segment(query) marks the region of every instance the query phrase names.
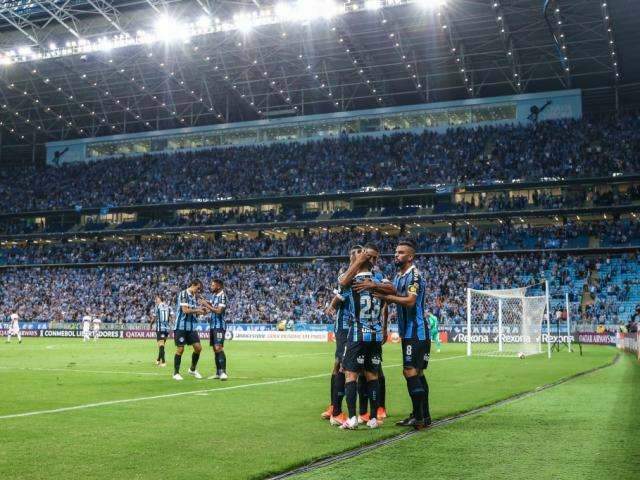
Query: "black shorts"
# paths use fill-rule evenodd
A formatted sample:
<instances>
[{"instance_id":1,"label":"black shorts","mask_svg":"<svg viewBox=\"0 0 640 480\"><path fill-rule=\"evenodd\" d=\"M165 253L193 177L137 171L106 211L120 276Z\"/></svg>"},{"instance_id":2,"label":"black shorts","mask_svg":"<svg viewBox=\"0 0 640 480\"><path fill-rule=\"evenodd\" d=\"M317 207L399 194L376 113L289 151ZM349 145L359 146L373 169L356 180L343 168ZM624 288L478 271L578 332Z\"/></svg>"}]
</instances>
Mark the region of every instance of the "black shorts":
<instances>
[{"instance_id":1,"label":"black shorts","mask_svg":"<svg viewBox=\"0 0 640 480\"><path fill-rule=\"evenodd\" d=\"M201 342L197 331L176 330L174 333L174 337L175 345L179 347L186 345L192 345Z\"/></svg>"},{"instance_id":2,"label":"black shorts","mask_svg":"<svg viewBox=\"0 0 640 480\"><path fill-rule=\"evenodd\" d=\"M170 334L166 331L157 331L156 333L156 337L157 341L165 340L166 341L168 339L169 335Z\"/></svg>"},{"instance_id":3,"label":"black shorts","mask_svg":"<svg viewBox=\"0 0 640 480\"><path fill-rule=\"evenodd\" d=\"M427 369L429 359L431 344L431 340L403 339L402 344L403 368L414 368L418 370L423 370Z\"/></svg>"},{"instance_id":4,"label":"black shorts","mask_svg":"<svg viewBox=\"0 0 640 480\"><path fill-rule=\"evenodd\" d=\"M381 342L374 342L354 341L348 340L345 345L342 363L344 370L355 372L363 370L375 373L379 373L381 369L382 359L382 346Z\"/></svg>"},{"instance_id":5,"label":"black shorts","mask_svg":"<svg viewBox=\"0 0 640 480\"><path fill-rule=\"evenodd\" d=\"M348 331L344 330L343 331L339 331L335 333L335 340L336 344L335 357L341 363L343 357L348 337Z\"/></svg>"},{"instance_id":6,"label":"black shorts","mask_svg":"<svg viewBox=\"0 0 640 480\"><path fill-rule=\"evenodd\" d=\"M210 329L210 346L212 346L219 345L224 346L226 331L225 329Z\"/></svg>"}]
</instances>

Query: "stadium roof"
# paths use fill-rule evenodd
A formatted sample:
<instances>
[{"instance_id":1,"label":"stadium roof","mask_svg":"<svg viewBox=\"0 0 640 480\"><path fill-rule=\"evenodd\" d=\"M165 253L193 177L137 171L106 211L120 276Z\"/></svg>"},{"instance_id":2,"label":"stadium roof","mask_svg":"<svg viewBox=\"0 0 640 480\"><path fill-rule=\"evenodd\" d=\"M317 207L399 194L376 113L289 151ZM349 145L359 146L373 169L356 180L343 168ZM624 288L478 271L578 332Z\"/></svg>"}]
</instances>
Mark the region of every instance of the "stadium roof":
<instances>
[{"instance_id":1,"label":"stadium roof","mask_svg":"<svg viewBox=\"0 0 640 480\"><path fill-rule=\"evenodd\" d=\"M5 132L18 142L33 143L54 140L297 115L570 88L584 88L586 103L612 105L639 92L640 5L633 0L549 2L545 9L539 0L362 0L339 3L327 0L241 1L188 0L184 1L140 0L19 0L0 2L0 119Z\"/></svg>"}]
</instances>

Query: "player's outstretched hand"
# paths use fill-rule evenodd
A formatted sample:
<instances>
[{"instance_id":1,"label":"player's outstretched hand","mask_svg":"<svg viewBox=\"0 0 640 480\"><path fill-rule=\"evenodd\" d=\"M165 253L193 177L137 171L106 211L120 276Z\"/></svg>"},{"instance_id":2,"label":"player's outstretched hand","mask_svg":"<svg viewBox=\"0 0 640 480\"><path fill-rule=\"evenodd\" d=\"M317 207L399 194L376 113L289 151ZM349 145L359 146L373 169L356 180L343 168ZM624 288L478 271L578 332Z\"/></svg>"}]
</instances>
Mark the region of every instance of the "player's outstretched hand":
<instances>
[{"instance_id":1,"label":"player's outstretched hand","mask_svg":"<svg viewBox=\"0 0 640 480\"><path fill-rule=\"evenodd\" d=\"M388 297L388 295L382 293L376 292L374 292L373 295L374 297L379 299L383 301L387 301Z\"/></svg>"},{"instance_id":2,"label":"player's outstretched hand","mask_svg":"<svg viewBox=\"0 0 640 480\"><path fill-rule=\"evenodd\" d=\"M352 288L357 292L361 292L367 290L371 290L376 286L375 282L369 279L365 279L365 280L355 283Z\"/></svg>"},{"instance_id":3,"label":"player's outstretched hand","mask_svg":"<svg viewBox=\"0 0 640 480\"><path fill-rule=\"evenodd\" d=\"M365 250L363 250L355 254L354 264L355 263L361 265L370 260L372 256L370 253Z\"/></svg>"}]
</instances>

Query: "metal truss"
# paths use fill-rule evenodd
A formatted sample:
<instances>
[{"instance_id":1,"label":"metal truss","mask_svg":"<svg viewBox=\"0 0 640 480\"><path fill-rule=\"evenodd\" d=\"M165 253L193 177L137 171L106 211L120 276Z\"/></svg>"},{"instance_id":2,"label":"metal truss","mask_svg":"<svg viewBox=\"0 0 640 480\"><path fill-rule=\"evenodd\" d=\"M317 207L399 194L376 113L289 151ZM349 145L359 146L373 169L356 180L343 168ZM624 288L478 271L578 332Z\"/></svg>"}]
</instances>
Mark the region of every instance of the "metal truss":
<instances>
[{"instance_id":1,"label":"metal truss","mask_svg":"<svg viewBox=\"0 0 640 480\"><path fill-rule=\"evenodd\" d=\"M312 114L377 107L574 87L586 89L613 86L621 82L620 72L625 71L625 82L640 82L635 66L621 66L617 50L624 48L624 36L629 28L613 31L612 6L590 0L553 0L549 15L552 25L551 33L538 0L450 0L429 10L416 3L398 2L397 6L371 11L363 8L331 20L263 25L249 32L231 31L202 35L183 42L148 44L0 66L0 113L5 139L28 142L55 140L260 119L286 115ZM160 14L178 18L223 18L237 12L273 7L274 2L191 0L34 0L28 9L0 9L0 51L19 48L35 52L55 44L112 35L126 37L151 27ZM611 3L630 0L607 0Z\"/></svg>"}]
</instances>

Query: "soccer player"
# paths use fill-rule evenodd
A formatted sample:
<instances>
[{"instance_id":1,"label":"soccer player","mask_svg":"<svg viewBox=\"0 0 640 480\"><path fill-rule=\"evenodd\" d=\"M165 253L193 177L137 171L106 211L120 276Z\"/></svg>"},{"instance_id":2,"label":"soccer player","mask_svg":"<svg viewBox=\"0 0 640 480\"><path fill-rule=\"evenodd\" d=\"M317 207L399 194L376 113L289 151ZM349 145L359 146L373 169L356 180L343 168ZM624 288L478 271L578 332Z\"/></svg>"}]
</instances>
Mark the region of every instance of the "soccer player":
<instances>
[{"instance_id":1,"label":"soccer player","mask_svg":"<svg viewBox=\"0 0 640 480\"><path fill-rule=\"evenodd\" d=\"M378 248L372 244L367 244L355 257L347 270L339 279L340 286L347 289L347 296L352 320L342 361L346 379L345 390L349 418L341 425L341 429L358 429L358 420L356 413L357 385L358 373L363 369L367 384L367 392L371 405L371 417L367 424L368 428L377 428L382 424L377 418L379 387L378 375L382 361L382 349L383 331L382 312L383 302L373 293L385 293L386 289L381 287L382 282L373 275L372 270L379 255Z\"/></svg>"},{"instance_id":2,"label":"soccer player","mask_svg":"<svg viewBox=\"0 0 640 480\"><path fill-rule=\"evenodd\" d=\"M438 319L436 315L429 310L426 311L427 316L430 335L431 343L435 342L436 346L437 352L440 352L441 344L439 337Z\"/></svg>"},{"instance_id":3,"label":"soccer player","mask_svg":"<svg viewBox=\"0 0 640 480\"><path fill-rule=\"evenodd\" d=\"M90 340L90 329L92 321L92 318L91 313L89 308L86 309L86 313L82 318L82 326L83 342L86 342Z\"/></svg>"},{"instance_id":4,"label":"soccer player","mask_svg":"<svg viewBox=\"0 0 640 480\"><path fill-rule=\"evenodd\" d=\"M93 328L93 336L94 342L96 342L99 335L100 329L101 320L99 316L95 315L92 320Z\"/></svg>"},{"instance_id":5,"label":"soccer player","mask_svg":"<svg viewBox=\"0 0 640 480\"><path fill-rule=\"evenodd\" d=\"M174 357L174 372L173 379L179 381L184 380L180 373L180 368L181 360L185 345L191 345L193 349L191 366L188 373L198 379L202 378L201 374L196 369L201 350L201 345L199 336L196 330L197 316L206 314L206 309L199 304L198 295L202 293L203 289L203 283L198 279L194 279L189 284L187 288L178 294L176 312L176 322L174 330L174 340L177 348Z\"/></svg>"},{"instance_id":6,"label":"soccer player","mask_svg":"<svg viewBox=\"0 0 640 480\"><path fill-rule=\"evenodd\" d=\"M223 289L224 285L222 279L216 278L212 280L210 287L212 294L206 304L206 308L210 313L209 317L210 327L210 345L213 350L216 369L216 374L207 378L210 379L219 379L223 381L227 380L228 376L226 370L226 355L224 349L224 344L226 332L226 327L225 314L227 306L227 298Z\"/></svg>"},{"instance_id":7,"label":"soccer player","mask_svg":"<svg viewBox=\"0 0 640 480\"><path fill-rule=\"evenodd\" d=\"M154 313L149 324L151 328L155 327L158 350L158 355L155 364L161 367L166 367L165 350L166 341L169 335L171 309L164 301L160 295L157 295L155 299L155 304Z\"/></svg>"},{"instance_id":8,"label":"soccer player","mask_svg":"<svg viewBox=\"0 0 640 480\"><path fill-rule=\"evenodd\" d=\"M20 344L22 341L19 322L19 316L16 312L10 315L10 325L8 330L8 334L6 342L9 343L11 342L11 336L16 335Z\"/></svg>"},{"instance_id":9,"label":"soccer player","mask_svg":"<svg viewBox=\"0 0 640 480\"><path fill-rule=\"evenodd\" d=\"M330 316L335 316L334 328L334 332L336 344L335 357L331 378L330 391L330 397L331 405L320 415L324 419L329 419L331 425L341 425L347 420L346 416L342 411L342 404L345 393L345 376L342 366L342 357L346 344L348 332L351 321L346 297L348 294L348 289L339 285L334 291L334 297L324 313ZM362 250L362 245L354 245L350 250L350 264L354 261L356 253Z\"/></svg>"},{"instance_id":10,"label":"soccer player","mask_svg":"<svg viewBox=\"0 0 640 480\"><path fill-rule=\"evenodd\" d=\"M400 242L396 248L395 257L395 262L398 272L394 279L393 285L397 292L391 295L375 294L380 300L397 304L398 329L402 341L403 373L406 380L408 391L412 401L413 411L410 416L396 423L401 426L410 426L419 430L428 427L431 423L429 408L429 387L423 372L427 368L431 344L427 326L424 317L426 282L414 265L415 251L415 246L412 241L406 240Z\"/></svg>"}]
</instances>

